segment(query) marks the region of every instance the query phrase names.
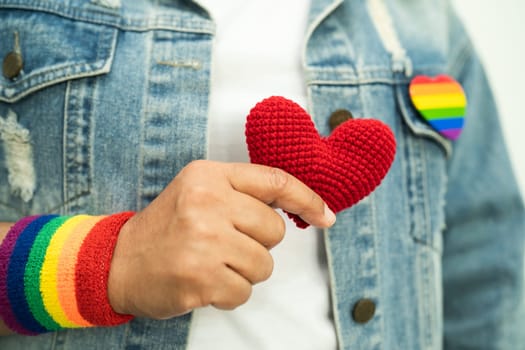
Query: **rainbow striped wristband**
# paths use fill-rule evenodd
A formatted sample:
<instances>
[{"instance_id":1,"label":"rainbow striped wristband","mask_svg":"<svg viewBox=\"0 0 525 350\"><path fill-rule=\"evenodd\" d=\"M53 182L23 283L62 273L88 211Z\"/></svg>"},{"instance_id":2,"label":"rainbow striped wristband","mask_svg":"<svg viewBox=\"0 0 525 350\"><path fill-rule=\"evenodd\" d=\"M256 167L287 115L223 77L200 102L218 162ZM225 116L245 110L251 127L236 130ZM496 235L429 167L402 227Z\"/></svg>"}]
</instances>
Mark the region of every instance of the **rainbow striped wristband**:
<instances>
[{"instance_id":1,"label":"rainbow striped wristband","mask_svg":"<svg viewBox=\"0 0 525 350\"><path fill-rule=\"evenodd\" d=\"M26 217L17 222L10 230L0 246L0 316L9 328L20 334L31 335L68 328L74 328L117 325L130 321L133 316L117 314L110 305L107 294L107 286L112 256L121 227L134 213L129 211L108 216L89 216L85 215L71 216L46 215Z\"/></svg>"}]
</instances>

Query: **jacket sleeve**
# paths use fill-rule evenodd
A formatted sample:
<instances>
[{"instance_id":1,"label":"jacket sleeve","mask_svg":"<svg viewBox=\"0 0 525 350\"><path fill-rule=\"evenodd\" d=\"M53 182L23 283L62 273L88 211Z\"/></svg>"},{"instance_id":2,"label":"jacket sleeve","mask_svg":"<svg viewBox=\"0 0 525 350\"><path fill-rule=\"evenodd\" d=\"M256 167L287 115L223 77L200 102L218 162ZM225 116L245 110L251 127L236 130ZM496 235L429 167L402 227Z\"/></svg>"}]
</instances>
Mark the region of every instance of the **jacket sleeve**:
<instances>
[{"instance_id":1,"label":"jacket sleeve","mask_svg":"<svg viewBox=\"0 0 525 350\"><path fill-rule=\"evenodd\" d=\"M463 44L458 49L450 69L463 86L468 99L465 127L461 136L454 144L448 171L448 187L445 207L447 228L444 232L443 275L444 299L444 349L525 349L525 317L523 301L525 216L523 203L507 152L494 100L481 63L468 39L464 37Z\"/></svg>"}]
</instances>

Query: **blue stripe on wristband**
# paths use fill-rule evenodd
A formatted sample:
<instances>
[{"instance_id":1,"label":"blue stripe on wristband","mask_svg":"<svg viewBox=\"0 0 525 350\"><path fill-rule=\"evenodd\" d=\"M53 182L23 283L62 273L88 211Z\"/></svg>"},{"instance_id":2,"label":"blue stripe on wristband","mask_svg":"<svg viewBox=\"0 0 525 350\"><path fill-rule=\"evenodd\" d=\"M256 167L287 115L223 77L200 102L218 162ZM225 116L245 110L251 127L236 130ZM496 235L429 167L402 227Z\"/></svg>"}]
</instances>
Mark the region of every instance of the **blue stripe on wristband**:
<instances>
[{"instance_id":1,"label":"blue stripe on wristband","mask_svg":"<svg viewBox=\"0 0 525 350\"><path fill-rule=\"evenodd\" d=\"M48 331L34 318L25 296L24 283L24 279L25 269L31 249L36 237L43 226L51 220L57 217L57 215L46 215L35 220L28 225L20 235L13 250L12 257L9 263L7 281L7 288L9 301L19 323L28 330L37 333L43 333Z\"/></svg>"}]
</instances>

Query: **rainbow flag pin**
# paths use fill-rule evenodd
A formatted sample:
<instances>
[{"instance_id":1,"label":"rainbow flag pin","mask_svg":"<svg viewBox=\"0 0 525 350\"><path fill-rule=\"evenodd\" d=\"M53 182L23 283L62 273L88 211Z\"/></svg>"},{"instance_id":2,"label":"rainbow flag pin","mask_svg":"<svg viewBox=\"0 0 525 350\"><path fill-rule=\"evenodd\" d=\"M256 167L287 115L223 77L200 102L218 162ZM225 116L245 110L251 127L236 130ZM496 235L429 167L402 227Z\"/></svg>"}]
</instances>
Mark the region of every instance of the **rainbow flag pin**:
<instances>
[{"instance_id":1,"label":"rainbow flag pin","mask_svg":"<svg viewBox=\"0 0 525 350\"><path fill-rule=\"evenodd\" d=\"M464 125L464 118L467 101L465 94L462 87L456 80L449 76L445 75L439 75L433 78L421 75L415 77L411 82L409 88L409 93L413 104L425 120L437 131L445 137L452 140L456 140L460 134Z\"/></svg>"}]
</instances>

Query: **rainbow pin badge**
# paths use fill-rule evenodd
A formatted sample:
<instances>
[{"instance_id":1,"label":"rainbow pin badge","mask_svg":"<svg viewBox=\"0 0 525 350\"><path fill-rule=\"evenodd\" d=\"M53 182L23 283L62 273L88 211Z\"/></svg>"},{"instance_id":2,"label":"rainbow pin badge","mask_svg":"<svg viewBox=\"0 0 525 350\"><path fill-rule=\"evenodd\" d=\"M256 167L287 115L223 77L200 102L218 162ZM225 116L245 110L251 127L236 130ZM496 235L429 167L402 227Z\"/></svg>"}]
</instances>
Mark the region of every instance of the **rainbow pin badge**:
<instances>
[{"instance_id":1,"label":"rainbow pin badge","mask_svg":"<svg viewBox=\"0 0 525 350\"><path fill-rule=\"evenodd\" d=\"M415 77L411 82L409 88L409 93L413 104L422 116L435 130L448 139L455 140L459 137L464 125L464 118L467 101L465 94L461 85L454 79L446 75L439 75L433 78L421 75Z\"/></svg>"}]
</instances>

